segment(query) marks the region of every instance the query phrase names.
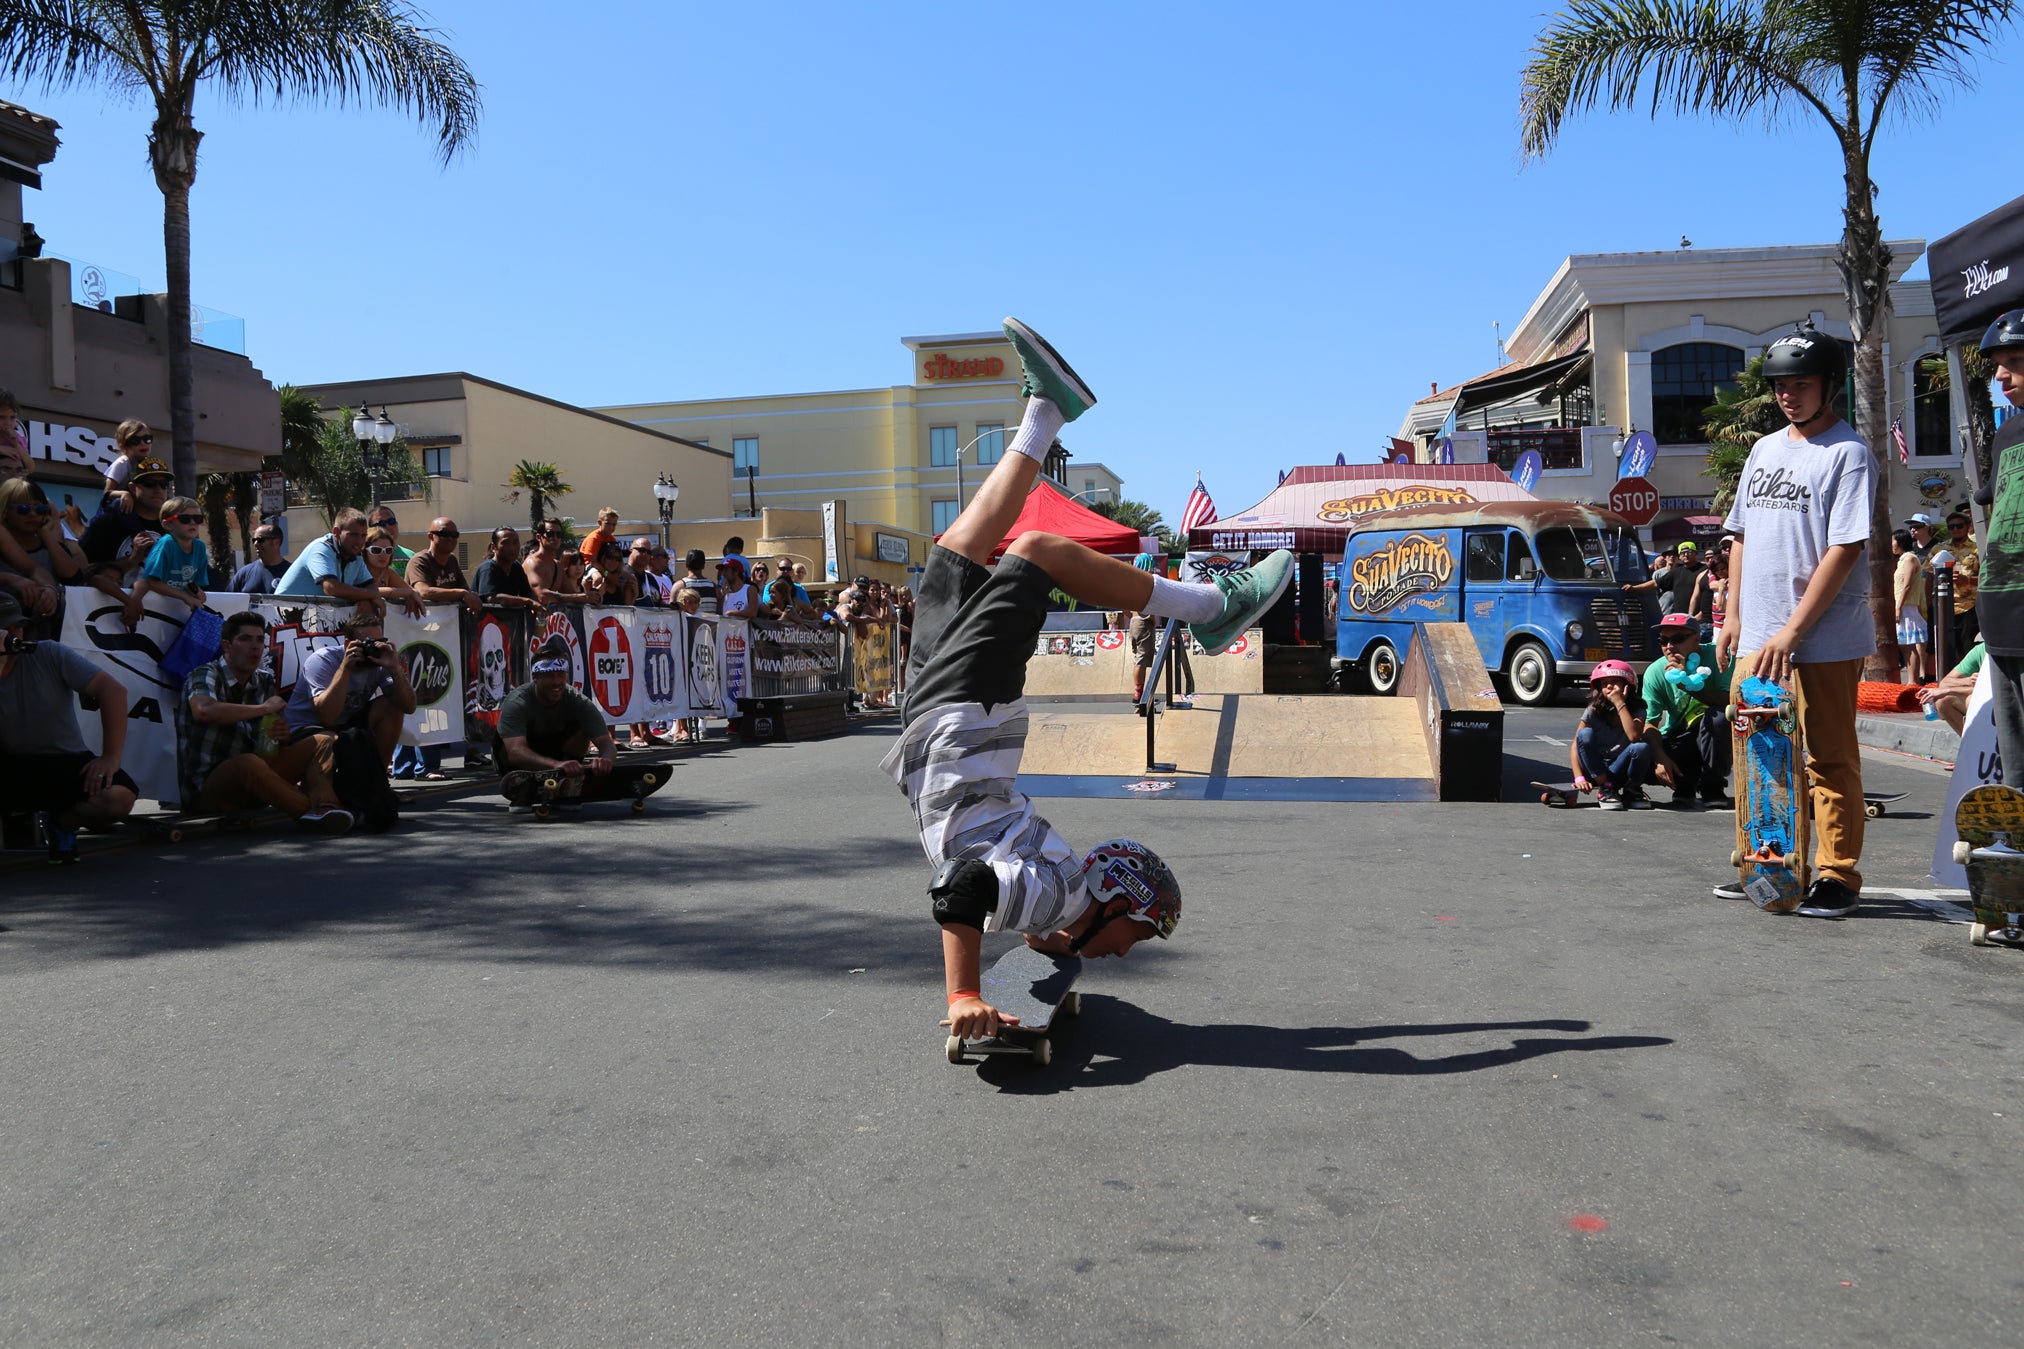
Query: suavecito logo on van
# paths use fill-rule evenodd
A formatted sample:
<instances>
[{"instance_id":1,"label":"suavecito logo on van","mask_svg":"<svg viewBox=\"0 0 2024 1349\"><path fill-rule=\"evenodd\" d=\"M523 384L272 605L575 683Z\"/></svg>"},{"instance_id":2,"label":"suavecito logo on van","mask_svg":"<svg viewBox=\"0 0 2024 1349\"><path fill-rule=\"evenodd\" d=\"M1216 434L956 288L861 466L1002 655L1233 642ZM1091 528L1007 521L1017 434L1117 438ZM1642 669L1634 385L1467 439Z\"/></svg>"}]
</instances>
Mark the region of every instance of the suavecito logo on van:
<instances>
[{"instance_id":1,"label":"suavecito logo on van","mask_svg":"<svg viewBox=\"0 0 2024 1349\"><path fill-rule=\"evenodd\" d=\"M1351 563L1348 600L1351 610L1371 614L1388 611L1412 595L1440 590L1451 579L1455 561L1446 537L1413 533L1391 541Z\"/></svg>"},{"instance_id":2,"label":"suavecito logo on van","mask_svg":"<svg viewBox=\"0 0 2024 1349\"><path fill-rule=\"evenodd\" d=\"M1318 520L1328 523L1344 523L1375 513L1440 504L1468 504L1478 500L1463 488L1415 484L1395 488L1382 488L1370 493L1324 502L1317 514Z\"/></svg>"}]
</instances>

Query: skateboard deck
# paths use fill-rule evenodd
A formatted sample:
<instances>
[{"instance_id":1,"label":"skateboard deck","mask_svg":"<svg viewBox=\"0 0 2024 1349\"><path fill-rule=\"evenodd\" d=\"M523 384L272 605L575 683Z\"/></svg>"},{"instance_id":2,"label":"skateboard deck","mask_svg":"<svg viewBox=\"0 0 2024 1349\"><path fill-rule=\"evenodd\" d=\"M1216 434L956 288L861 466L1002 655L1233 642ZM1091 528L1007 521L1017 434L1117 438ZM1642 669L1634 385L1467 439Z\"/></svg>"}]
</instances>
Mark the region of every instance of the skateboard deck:
<instances>
[{"instance_id":1,"label":"skateboard deck","mask_svg":"<svg viewBox=\"0 0 2024 1349\"><path fill-rule=\"evenodd\" d=\"M1541 803L1556 808L1571 808L1578 805L1581 793L1573 782L1551 783L1533 780L1530 785L1541 792L1540 799Z\"/></svg>"},{"instance_id":2,"label":"skateboard deck","mask_svg":"<svg viewBox=\"0 0 2024 1349\"><path fill-rule=\"evenodd\" d=\"M1020 1025L1002 1027L998 1036L974 1041L951 1034L946 1039L946 1056L951 1063L963 1063L968 1055L1018 1054L1028 1056L1036 1065L1045 1066L1051 1059L1049 1032L1058 1014L1075 1015L1079 1010L1079 994L1072 990L1084 964L1080 956L1062 956L1037 951L1022 942L1002 955L982 976L980 997L1001 1013L1019 1017Z\"/></svg>"},{"instance_id":3,"label":"skateboard deck","mask_svg":"<svg viewBox=\"0 0 2024 1349\"><path fill-rule=\"evenodd\" d=\"M1904 800L1909 796L1909 792L1881 793L1865 792L1864 799L1865 814L1870 819L1881 818L1887 814L1887 806Z\"/></svg>"},{"instance_id":4,"label":"skateboard deck","mask_svg":"<svg viewBox=\"0 0 2024 1349\"><path fill-rule=\"evenodd\" d=\"M1974 921L1970 929L1970 941L1979 946L1994 944L2024 948L2024 831L2024 794L2008 786L1993 785L1974 788L1963 796L1956 809L1957 840L1953 859L1966 868Z\"/></svg>"},{"instance_id":5,"label":"skateboard deck","mask_svg":"<svg viewBox=\"0 0 2024 1349\"><path fill-rule=\"evenodd\" d=\"M1744 680L1727 712L1735 738L1736 846L1730 861L1737 867L1745 894L1763 911L1780 914L1793 912L1804 902L1810 879L1811 838L1808 775L1805 765L1803 737L1792 692L1783 686L1754 676Z\"/></svg>"},{"instance_id":6,"label":"skateboard deck","mask_svg":"<svg viewBox=\"0 0 2024 1349\"><path fill-rule=\"evenodd\" d=\"M621 765L616 764L608 774L598 775L587 771L581 778L564 777L559 771L512 770L501 779L501 793L511 804L532 806L534 818L549 819L560 804L624 800L631 800L634 815L645 812L645 798L655 792L667 779L670 767L664 763Z\"/></svg>"},{"instance_id":7,"label":"skateboard deck","mask_svg":"<svg viewBox=\"0 0 2024 1349\"><path fill-rule=\"evenodd\" d=\"M152 845L177 845L192 839L254 828L265 817L272 819L281 817L269 814L265 806L219 814L186 814L147 820L138 825L140 841Z\"/></svg>"}]
</instances>

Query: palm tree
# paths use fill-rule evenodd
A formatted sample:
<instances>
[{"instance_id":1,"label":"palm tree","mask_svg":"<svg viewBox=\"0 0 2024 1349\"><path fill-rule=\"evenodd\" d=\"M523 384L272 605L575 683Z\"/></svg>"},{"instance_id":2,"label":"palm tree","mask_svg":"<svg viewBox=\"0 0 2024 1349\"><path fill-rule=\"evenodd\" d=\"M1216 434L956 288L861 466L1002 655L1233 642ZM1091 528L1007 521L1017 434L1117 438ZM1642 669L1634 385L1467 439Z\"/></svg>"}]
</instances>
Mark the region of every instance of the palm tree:
<instances>
[{"instance_id":1,"label":"palm tree","mask_svg":"<svg viewBox=\"0 0 2024 1349\"><path fill-rule=\"evenodd\" d=\"M1119 501L1108 500L1092 504L1092 510L1118 523L1133 528L1142 536L1155 536L1159 538L1164 551L1172 551L1172 539L1169 529L1164 523L1160 512L1145 503L1130 499Z\"/></svg>"},{"instance_id":2,"label":"palm tree","mask_svg":"<svg viewBox=\"0 0 2024 1349\"><path fill-rule=\"evenodd\" d=\"M2019 0L1570 0L1541 33L1520 78L1521 149L1527 158L1541 157L1554 146L1566 117L1605 102L1613 111L1631 108L1648 98L1653 116L1663 107L1730 118L1815 113L1831 128L1845 172L1844 230L1838 261L1856 343L1855 378L1858 428L1881 463L1886 442L1883 325L1891 259L1875 211L1870 162L1875 136L1886 115L1931 111L1945 89L1973 83L1970 61L2016 16ZM1891 593L1890 512L1886 491L1876 493L1870 552L1872 594ZM1882 671L1894 655L1895 637L1889 605L1874 606L1879 651L1870 669Z\"/></svg>"},{"instance_id":3,"label":"palm tree","mask_svg":"<svg viewBox=\"0 0 2024 1349\"><path fill-rule=\"evenodd\" d=\"M1762 372L1764 359L1761 354L1746 364L1735 385L1717 386L1714 404L1703 411L1702 431L1710 447L1705 472L1718 484L1710 506L1718 513L1726 512L1732 501L1751 447L1764 436L1786 424Z\"/></svg>"},{"instance_id":4,"label":"palm tree","mask_svg":"<svg viewBox=\"0 0 2024 1349\"><path fill-rule=\"evenodd\" d=\"M278 102L298 98L371 101L403 108L434 127L445 163L473 140L480 103L478 85L461 60L402 0L115 0L0 0L0 71L14 81L40 80L46 89L93 85L146 91L156 111L148 141L150 163L163 198L172 455L180 493L196 491L196 421L191 316L189 200L202 136L193 123L197 90L207 80L228 98Z\"/></svg>"},{"instance_id":5,"label":"palm tree","mask_svg":"<svg viewBox=\"0 0 2024 1349\"><path fill-rule=\"evenodd\" d=\"M506 484L510 491L500 499L507 501L517 501L524 490L529 495L531 525L538 530L556 499L573 491L573 487L560 479L557 465L522 459L513 469Z\"/></svg>"},{"instance_id":6,"label":"palm tree","mask_svg":"<svg viewBox=\"0 0 2024 1349\"><path fill-rule=\"evenodd\" d=\"M353 410L345 407L328 417L317 400L290 385L280 389L283 438L278 460L288 482L321 510L327 524L333 523L338 512L346 508L364 509L372 501L372 483L351 428ZM397 489L403 494L395 499L431 499L434 481L424 472L404 438L399 437L387 447L380 481L382 490Z\"/></svg>"}]
</instances>

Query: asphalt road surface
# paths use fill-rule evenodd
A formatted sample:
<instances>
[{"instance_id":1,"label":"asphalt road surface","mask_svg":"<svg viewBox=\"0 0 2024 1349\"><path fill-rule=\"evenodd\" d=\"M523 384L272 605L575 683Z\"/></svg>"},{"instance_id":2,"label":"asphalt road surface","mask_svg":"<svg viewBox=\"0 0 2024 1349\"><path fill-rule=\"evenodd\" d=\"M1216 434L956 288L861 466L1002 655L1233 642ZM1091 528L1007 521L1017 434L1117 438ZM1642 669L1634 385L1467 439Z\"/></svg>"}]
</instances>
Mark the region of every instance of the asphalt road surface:
<instances>
[{"instance_id":1,"label":"asphalt road surface","mask_svg":"<svg viewBox=\"0 0 2024 1349\"><path fill-rule=\"evenodd\" d=\"M890 724L825 743L721 750L682 762L643 818L609 805L551 825L508 819L494 797L437 800L392 838L327 841L273 831L104 854L75 869L0 873L1 1341L11 1345L875 1343L2015 1345L2022 1342L2024 953L1982 948L1900 892L1922 892L1946 779L1910 760L1871 760L1870 785L1913 794L1868 834L1868 906L1845 922L1773 917L1710 896L1731 844L1722 815L1545 810L1523 783L1563 772L1572 707L1509 716L1506 804L1464 806L1063 800L1045 806L1075 844L1133 834L1173 863L1187 895L1177 938L1090 968L1051 1068L944 1061L937 934L926 914L926 870L901 797L875 770Z\"/></svg>"}]
</instances>

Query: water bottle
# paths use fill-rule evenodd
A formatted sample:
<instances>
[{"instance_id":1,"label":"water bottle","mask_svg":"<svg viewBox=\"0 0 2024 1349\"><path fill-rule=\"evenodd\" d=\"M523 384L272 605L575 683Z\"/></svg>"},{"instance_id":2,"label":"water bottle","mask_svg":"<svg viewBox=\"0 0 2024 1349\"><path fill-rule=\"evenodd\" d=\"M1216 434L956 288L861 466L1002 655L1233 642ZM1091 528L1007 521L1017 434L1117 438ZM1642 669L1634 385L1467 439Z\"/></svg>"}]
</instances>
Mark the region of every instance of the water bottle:
<instances>
[{"instance_id":1,"label":"water bottle","mask_svg":"<svg viewBox=\"0 0 2024 1349\"><path fill-rule=\"evenodd\" d=\"M1924 718L1929 721L1938 721L1939 715L1935 700L1929 700L1923 703L1923 710Z\"/></svg>"}]
</instances>

